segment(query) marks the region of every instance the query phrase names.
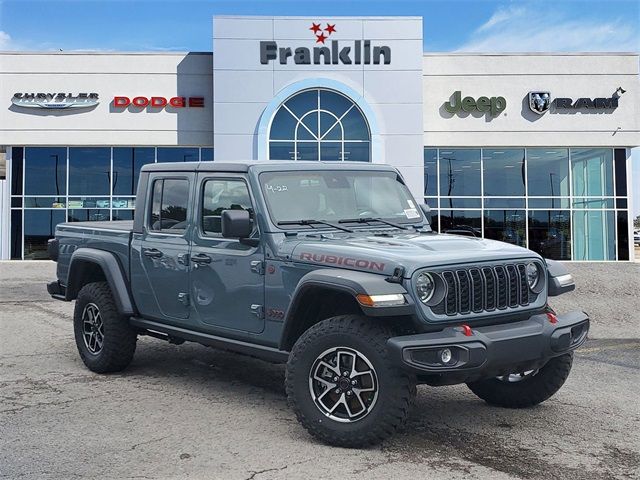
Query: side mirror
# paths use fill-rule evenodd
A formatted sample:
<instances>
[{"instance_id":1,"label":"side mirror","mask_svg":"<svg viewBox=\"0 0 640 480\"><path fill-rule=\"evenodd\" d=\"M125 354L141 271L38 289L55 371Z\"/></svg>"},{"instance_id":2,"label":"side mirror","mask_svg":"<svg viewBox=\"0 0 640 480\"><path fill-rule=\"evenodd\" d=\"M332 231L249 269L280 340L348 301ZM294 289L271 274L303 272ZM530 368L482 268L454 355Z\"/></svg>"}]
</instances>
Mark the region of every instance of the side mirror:
<instances>
[{"instance_id":1,"label":"side mirror","mask_svg":"<svg viewBox=\"0 0 640 480\"><path fill-rule=\"evenodd\" d=\"M432 219L431 210L428 204L420 204L420 207L424 215L427 219L427 221L431 224Z\"/></svg>"},{"instance_id":2,"label":"side mirror","mask_svg":"<svg viewBox=\"0 0 640 480\"><path fill-rule=\"evenodd\" d=\"M244 210L223 210L221 217L221 226L222 236L225 238L236 238L241 239L249 237L253 230L253 225L248 211Z\"/></svg>"}]
</instances>

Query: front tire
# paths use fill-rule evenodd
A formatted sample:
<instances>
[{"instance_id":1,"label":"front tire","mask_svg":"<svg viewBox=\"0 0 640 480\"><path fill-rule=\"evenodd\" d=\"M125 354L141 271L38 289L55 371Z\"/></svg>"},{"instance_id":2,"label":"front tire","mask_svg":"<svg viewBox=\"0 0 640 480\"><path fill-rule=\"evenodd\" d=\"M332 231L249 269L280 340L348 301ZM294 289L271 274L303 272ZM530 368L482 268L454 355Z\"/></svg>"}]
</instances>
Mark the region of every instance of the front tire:
<instances>
[{"instance_id":1,"label":"front tire","mask_svg":"<svg viewBox=\"0 0 640 480\"><path fill-rule=\"evenodd\" d=\"M358 315L345 315L327 319L313 326L300 337L292 349L287 366L285 385L289 403L301 424L314 436L328 444L345 447L362 447L377 444L390 436L405 422L416 391L414 378L392 365L387 350L386 341L392 335L386 329Z\"/></svg>"},{"instance_id":2,"label":"front tire","mask_svg":"<svg viewBox=\"0 0 640 480\"><path fill-rule=\"evenodd\" d=\"M129 365L136 349L137 333L128 323L128 319L118 313L109 285L105 281L86 284L79 292L74 311L74 330L76 345L81 358L86 366L92 371L99 373L105 373L121 371Z\"/></svg>"},{"instance_id":3,"label":"front tire","mask_svg":"<svg viewBox=\"0 0 640 480\"><path fill-rule=\"evenodd\" d=\"M573 352L550 359L543 367L536 371L518 373L470 383L467 384L471 391L490 405L508 408L525 408L534 406L546 400L556 393L566 381L572 366Z\"/></svg>"}]
</instances>

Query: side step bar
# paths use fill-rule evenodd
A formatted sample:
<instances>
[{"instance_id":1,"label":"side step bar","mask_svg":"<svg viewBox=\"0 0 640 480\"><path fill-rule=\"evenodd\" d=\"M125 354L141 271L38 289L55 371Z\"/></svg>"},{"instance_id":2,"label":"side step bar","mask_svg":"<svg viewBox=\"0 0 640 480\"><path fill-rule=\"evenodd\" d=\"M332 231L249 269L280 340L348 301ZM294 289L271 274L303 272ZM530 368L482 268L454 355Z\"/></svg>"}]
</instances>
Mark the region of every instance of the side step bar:
<instances>
[{"instance_id":1,"label":"side step bar","mask_svg":"<svg viewBox=\"0 0 640 480\"><path fill-rule=\"evenodd\" d=\"M165 334L169 336L199 343L203 345L232 351L276 363L286 363L288 359L289 353L275 348L217 336L201 332L197 332L179 327L164 324L137 317L130 317L130 324L135 327L142 329Z\"/></svg>"}]
</instances>

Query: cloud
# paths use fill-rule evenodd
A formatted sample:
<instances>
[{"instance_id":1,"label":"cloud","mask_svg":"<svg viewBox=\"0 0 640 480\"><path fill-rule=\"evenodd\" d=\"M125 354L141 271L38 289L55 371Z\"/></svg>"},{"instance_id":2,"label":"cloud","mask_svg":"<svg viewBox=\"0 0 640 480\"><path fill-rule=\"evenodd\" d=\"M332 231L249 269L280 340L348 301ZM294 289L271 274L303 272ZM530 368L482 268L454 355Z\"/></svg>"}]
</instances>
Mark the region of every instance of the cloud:
<instances>
[{"instance_id":1,"label":"cloud","mask_svg":"<svg viewBox=\"0 0 640 480\"><path fill-rule=\"evenodd\" d=\"M12 50L12 40L10 35L4 31L0 30L0 50Z\"/></svg>"},{"instance_id":2,"label":"cloud","mask_svg":"<svg viewBox=\"0 0 640 480\"><path fill-rule=\"evenodd\" d=\"M472 32L467 42L460 46L456 51L473 52L498 52L583 51L587 52L600 51L618 52L640 50L640 33L637 25L621 18L607 20L592 18L576 19L575 14L571 19L556 11L553 15L530 6L499 7L488 20Z\"/></svg>"}]
</instances>

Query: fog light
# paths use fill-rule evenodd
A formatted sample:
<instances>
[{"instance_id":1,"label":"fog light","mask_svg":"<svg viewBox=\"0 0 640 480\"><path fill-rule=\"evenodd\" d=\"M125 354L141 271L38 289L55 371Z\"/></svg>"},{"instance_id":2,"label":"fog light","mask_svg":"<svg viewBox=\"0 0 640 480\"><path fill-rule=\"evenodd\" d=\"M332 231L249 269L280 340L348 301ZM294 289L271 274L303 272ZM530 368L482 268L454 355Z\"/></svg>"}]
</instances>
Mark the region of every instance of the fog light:
<instances>
[{"instance_id":1,"label":"fog light","mask_svg":"<svg viewBox=\"0 0 640 480\"><path fill-rule=\"evenodd\" d=\"M443 349L440 353L441 362L444 364L448 364L452 359L452 353L450 349L446 348L447 349Z\"/></svg>"}]
</instances>

